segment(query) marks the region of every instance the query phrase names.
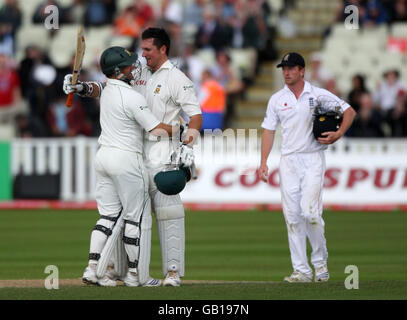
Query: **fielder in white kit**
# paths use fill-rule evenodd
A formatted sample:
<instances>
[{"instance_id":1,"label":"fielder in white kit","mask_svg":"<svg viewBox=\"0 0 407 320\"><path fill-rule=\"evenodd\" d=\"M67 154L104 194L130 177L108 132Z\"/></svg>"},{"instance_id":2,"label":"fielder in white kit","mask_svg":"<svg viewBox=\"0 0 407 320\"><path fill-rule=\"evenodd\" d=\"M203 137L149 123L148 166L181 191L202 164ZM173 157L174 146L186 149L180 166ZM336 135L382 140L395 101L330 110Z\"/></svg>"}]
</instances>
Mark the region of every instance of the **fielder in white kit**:
<instances>
[{"instance_id":1,"label":"fielder in white kit","mask_svg":"<svg viewBox=\"0 0 407 320\"><path fill-rule=\"evenodd\" d=\"M146 97L147 103L151 111L161 122L174 125L178 123L182 112L189 117L189 124L188 129L183 139L184 143L181 147L181 162L187 166L191 165L194 157L192 145L200 130L202 123L202 114L192 81L168 60L168 54L170 47L170 38L164 29L156 28L148 28L142 34L141 47L143 51L143 56L147 62L147 66L143 67L140 79L133 83L133 88ZM149 174L149 193L152 200L152 209L156 216L162 255L162 270L165 278L163 284L169 286L179 286L185 270L185 241L184 208L179 194L175 195L166 195L157 190L157 186L154 182L154 176L159 172L165 169L172 150L172 143L165 139L158 139L154 135L146 134L144 140L144 161ZM87 96L98 97L103 88L103 84L92 82L84 83L74 86L69 84L72 75L66 75L65 80L65 93L74 92Z\"/></svg>"},{"instance_id":2,"label":"fielder in white kit","mask_svg":"<svg viewBox=\"0 0 407 320\"><path fill-rule=\"evenodd\" d=\"M317 88L304 80L305 62L302 56L297 53L287 53L277 67L281 67L285 81L284 88L272 95L268 103L266 115L262 124L263 129L261 151L261 161L259 169L259 175L263 181L267 182L269 170L267 164L268 157L273 146L275 131L280 122L282 133L282 141L279 171L283 213L287 227L293 273L283 280L289 282L312 282L313 272L308 262L306 250L306 239L308 238L312 247L311 262L315 269L315 282L329 281L329 274L327 264L328 254L324 229L322 194L325 170L325 161L324 150L331 144L343 136L350 126L356 113L351 106L325 89ZM318 140L313 136L313 113L315 105L320 97L331 99L342 109L343 115L342 123L337 131L324 132Z\"/></svg>"}]
</instances>

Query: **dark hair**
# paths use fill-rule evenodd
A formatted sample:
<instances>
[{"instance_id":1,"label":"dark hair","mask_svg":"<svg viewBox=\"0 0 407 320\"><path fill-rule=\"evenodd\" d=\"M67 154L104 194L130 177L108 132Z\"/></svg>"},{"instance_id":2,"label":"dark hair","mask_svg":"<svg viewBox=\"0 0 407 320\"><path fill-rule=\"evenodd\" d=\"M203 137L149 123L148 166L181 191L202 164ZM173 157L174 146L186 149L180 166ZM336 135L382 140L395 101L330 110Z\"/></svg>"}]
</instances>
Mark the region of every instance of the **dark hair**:
<instances>
[{"instance_id":1,"label":"dark hair","mask_svg":"<svg viewBox=\"0 0 407 320\"><path fill-rule=\"evenodd\" d=\"M357 74L352 77L358 79L358 80L360 84L360 89L364 91L368 91L366 89L365 81L365 77L361 74Z\"/></svg>"},{"instance_id":2,"label":"dark hair","mask_svg":"<svg viewBox=\"0 0 407 320\"><path fill-rule=\"evenodd\" d=\"M168 33L162 28L149 28L144 31L143 32L141 36L142 40L153 38L153 43L159 50L164 44L166 47L166 53L168 56L170 49L170 39Z\"/></svg>"},{"instance_id":3,"label":"dark hair","mask_svg":"<svg viewBox=\"0 0 407 320\"><path fill-rule=\"evenodd\" d=\"M391 69L389 70L388 70L384 72L383 73L383 77L386 78L389 73L394 73L397 79L399 79L400 75L400 72L396 69Z\"/></svg>"}]
</instances>

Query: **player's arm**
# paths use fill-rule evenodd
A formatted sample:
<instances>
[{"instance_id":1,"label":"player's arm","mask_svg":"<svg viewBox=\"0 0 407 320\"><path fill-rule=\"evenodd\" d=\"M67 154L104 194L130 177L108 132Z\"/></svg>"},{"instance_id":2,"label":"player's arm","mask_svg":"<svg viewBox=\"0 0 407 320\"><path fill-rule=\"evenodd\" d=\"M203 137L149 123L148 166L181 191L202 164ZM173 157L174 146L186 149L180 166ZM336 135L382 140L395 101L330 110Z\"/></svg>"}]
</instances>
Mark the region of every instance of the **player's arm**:
<instances>
[{"instance_id":1,"label":"player's arm","mask_svg":"<svg viewBox=\"0 0 407 320\"><path fill-rule=\"evenodd\" d=\"M199 102L192 82L184 73L178 72L180 73L173 73L176 80L169 83L170 91L173 95L174 101L181 107L183 111L189 118L188 129L182 141L186 144L192 145L198 136L199 136L202 125L202 114Z\"/></svg>"},{"instance_id":2,"label":"player's arm","mask_svg":"<svg viewBox=\"0 0 407 320\"><path fill-rule=\"evenodd\" d=\"M166 136L166 137L174 135L179 131L179 125L173 126L165 124L161 122L158 125L149 131L148 132L153 135L158 136Z\"/></svg>"},{"instance_id":3,"label":"player's arm","mask_svg":"<svg viewBox=\"0 0 407 320\"><path fill-rule=\"evenodd\" d=\"M323 137L318 138L318 142L322 144L328 145L333 143L335 142L343 136L350 127L356 115L356 111L350 106L344 111L343 116L342 122L338 130L334 132L333 131L329 132L325 132L321 134Z\"/></svg>"},{"instance_id":4,"label":"player's arm","mask_svg":"<svg viewBox=\"0 0 407 320\"><path fill-rule=\"evenodd\" d=\"M270 153L274 144L275 130L273 130L263 129L262 137L261 142L261 158L260 165L258 173L260 178L265 182L267 182L268 178L268 171L267 160Z\"/></svg>"},{"instance_id":5,"label":"player's arm","mask_svg":"<svg viewBox=\"0 0 407 320\"><path fill-rule=\"evenodd\" d=\"M99 98L103 89L105 85L105 83L96 82L94 81L84 82L78 81L78 83L74 85L72 85L72 74L67 74L64 78L63 86L63 90L65 94L69 94L73 92L83 97Z\"/></svg>"},{"instance_id":6,"label":"player's arm","mask_svg":"<svg viewBox=\"0 0 407 320\"><path fill-rule=\"evenodd\" d=\"M191 144L195 141L199 134L202 126L202 120L203 122L202 114L197 114L190 117L190 120L188 125L188 129L185 135L185 137L183 141L184 144Z\"/></svg>"},{"instance_id":7,"label":"player's arm","mask_svg":"<svg viewBox=\"0 0 407 320\"><path fill-rule=\"evenodd\" d=\"M140 94L133 90L129 89L121 93L124 105L124 110L128 117L138 122L144 129L146 131L155 136L168 137L174 135L179 132L179 123L173 126L160 122L149 109L146 99Z\"/></svg>"}]
</instances>

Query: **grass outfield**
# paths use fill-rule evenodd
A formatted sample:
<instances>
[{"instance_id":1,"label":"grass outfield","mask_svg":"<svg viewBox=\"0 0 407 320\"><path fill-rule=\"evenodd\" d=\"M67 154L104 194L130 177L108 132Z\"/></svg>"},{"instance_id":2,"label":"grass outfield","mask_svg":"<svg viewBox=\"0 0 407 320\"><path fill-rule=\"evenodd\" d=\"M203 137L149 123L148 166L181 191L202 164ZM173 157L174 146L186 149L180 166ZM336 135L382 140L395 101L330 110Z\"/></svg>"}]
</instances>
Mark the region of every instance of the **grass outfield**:
<instances>
[{"instance_id":1,"label":"grass outfield","mask_svg":"<svg viewBox=\"0 0 407 320\"><path fill-rule=\"evenodd\" d=\"M129 288L123 287L107 288L61 285L59 290L47 290L43 287L33 288L0 288L0 299L119 299L123 300L132 299L154 300L169 299L197 300L204 299L248 300L253 299L265 300L274 299L407 299L407 243L406 238L407 212L335 212L327 211L324 215L329 256L328 262L331 278L328 283L316 284L288 284L281 281L291 270L286 230L282 214L278 212L267 212L249 211L245 212L186 212L186 275L184 280L222 280L226 282L218 284L187 282L181 288ZM16 211L0 210L0 280L35 279L44 279L49 275L44 273L46 265L57 265L60 279L79 279L87 262L90 233L98 217L97 211L36 210ZM152 259L149 272L153 277L162 278L159 243L155 225L153 225ZM359 270L359 290L345 290L344 281L348 275L344 272L347 265L356 265Z\"/></svg>"}]
</instances>

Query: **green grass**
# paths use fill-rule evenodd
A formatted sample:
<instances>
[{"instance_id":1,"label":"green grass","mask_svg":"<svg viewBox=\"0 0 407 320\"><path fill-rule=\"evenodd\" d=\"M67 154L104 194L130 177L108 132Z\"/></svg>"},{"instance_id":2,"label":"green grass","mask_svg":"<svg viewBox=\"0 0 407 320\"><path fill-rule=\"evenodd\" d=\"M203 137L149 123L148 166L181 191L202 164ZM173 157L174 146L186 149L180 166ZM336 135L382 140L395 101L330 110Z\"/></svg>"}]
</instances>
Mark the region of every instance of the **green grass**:
<instances>
[{"instance_id":1,"label":"green grass","mask_svg":"<svg viewBox=\"0 0 407 320\"><path fill-rule=\"evenodd\" d=\"M291 267L286 230L282 214L278 212L267 212L249 211L245 212L186 212L186 280L276 281L271 284L186 284L179 288L128 288L122 287L110 288L61 286L59 290L47 290L43 288L0 288L0 299L145 299L184 299L188 300L211 299L368 299L407 299L407 238L407 212L326 212L324 216L329 257L328 262L331 278L330 282L321 284L287 284L280 281L291 272ZM60 279L81 277L83 270L87 263L90 233L98 217L97 211L55 211L49 210L9 211L1 210L0 215L0 279L44 279L49 275L44 273L46 265L57 265ZM162 278L159 243L155 225L153 225L152 254L150 273L153 277ZM356 265L359 270L359 290L345 290L344 279L349 275L344 273L346 265Z\"/></svg>"}]
</instances>

